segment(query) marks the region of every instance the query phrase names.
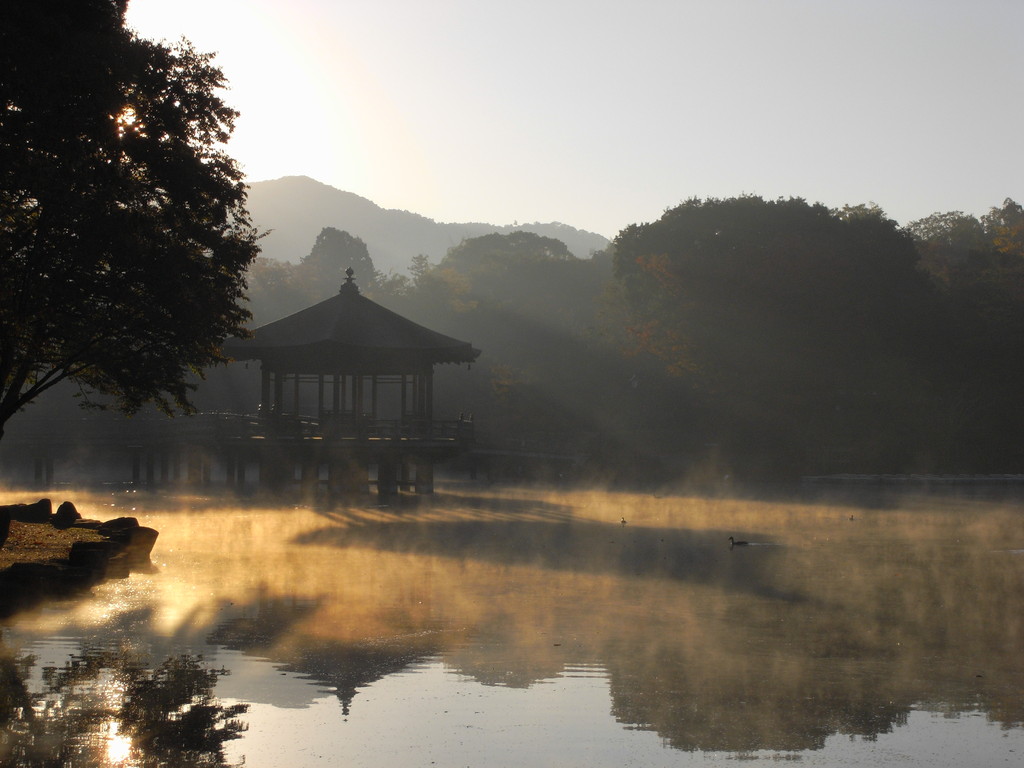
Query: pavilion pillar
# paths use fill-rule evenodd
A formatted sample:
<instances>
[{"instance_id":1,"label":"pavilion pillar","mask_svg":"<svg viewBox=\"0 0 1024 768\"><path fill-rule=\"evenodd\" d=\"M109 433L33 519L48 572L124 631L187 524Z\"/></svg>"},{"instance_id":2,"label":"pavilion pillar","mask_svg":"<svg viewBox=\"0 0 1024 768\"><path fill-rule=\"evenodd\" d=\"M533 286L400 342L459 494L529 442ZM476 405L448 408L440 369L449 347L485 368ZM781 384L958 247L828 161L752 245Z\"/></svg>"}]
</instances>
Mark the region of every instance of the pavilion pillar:
<instances>
[{"instance_id":1,"label":"pavilion pillar","mask_svg":"<svg viewBox=\"0 0 1024 768\"><path fill-rule=\"evenodd\" d=\"M363 399L364 395L363 388L363 375L357 373L352 376L353 402L353 415L357 436L363 435L365 430L363 415Z\"/></svg>"},{"instance_id":2,"label":"pavilion pillar","mask_svg":"<svg viewBox=\"0 0 1024 768\"><path fill-rule=\"evenodd\" d=\"M278 415L282 412L283 390L283 377L280 371L275 371L273 375L273 402L271 408L271 413Z\"/></svg>"},{"instance_id":3,"label":"pavilion pillar","mask_svg":"<svg viewBox=\"0 0 1024 768\"><path fill-rule=\"evenodd\" d=\"M272 411L271 394L271 374L268 368L261 366L261 396L259 412L264 416L268 415Z\"/></svg>"},{"instance_id":4,"label":"pavilion pillar","mask_svg":"<svg viewBox=\"0 0 1024 768\"><path fill-rule=\"evenodd\" d=\"M416 417L421 420L426 419L425 391L424 375L416 375L414 383L414 405Z\"/></svg>"},{"instance_id":5,"label":"pavilion pillar","mask_svg":"<svg viewBox=\"0 0 1024 768\"><path fill-rule=\"evenodd\" d=\"M426 422L426 437L433 437L433 372L424 375L424 418Z\"/></svg>"}]
</instances>

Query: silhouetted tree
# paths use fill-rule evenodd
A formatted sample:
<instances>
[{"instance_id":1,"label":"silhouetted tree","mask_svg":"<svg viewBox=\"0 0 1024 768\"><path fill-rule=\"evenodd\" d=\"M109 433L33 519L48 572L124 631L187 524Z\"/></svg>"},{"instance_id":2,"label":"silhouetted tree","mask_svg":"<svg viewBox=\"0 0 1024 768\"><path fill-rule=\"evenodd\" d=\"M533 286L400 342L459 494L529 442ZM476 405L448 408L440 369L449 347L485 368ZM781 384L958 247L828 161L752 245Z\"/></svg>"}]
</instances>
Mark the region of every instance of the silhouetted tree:
<instances>
[{"instance_id":1,"label":"silhouetted tree","mask_svg":"<svg viewBox=\"0 0 1024 768\"><path fill-rule=\"evenodd\" d=\"M294 264L260 256L251 264L247 273L247 296L252 314L252 326L256 327L281 318L300 310L313 303L311 294L300 287L294 277L295 269Z\"/></svg>"},{"instance_id":2,"label":"silhouetted tree","mask_svg":"<svg viewBox=\"0 0 1024 768\"><path fill-rule=\"evenodd\" d=\"M0 429L19 409L62 380L73 379L85 391L101 392L128 413L151 401L165 413L189 409L190 375L223 360L220 345L225 338L242 332L249 313L238 303L243 294L245 269L259 251L245 207L246 194L239 168L220 148L230 135L236 115L217 95L225 80L210 58L183 42L172 47L138 38L124 24L125 0L8 0L0 10L0 383Z\"/></svg>"},{"instance_id":3,"label":"silhouetted tree","mask_svg":"<svg viewBox=\"0 0 1024 768\"><path fill-rule=\"evenodd\" d=\"M949 284L952 271L960 268L985 247L985 234L981 223L977 218L958 211L936 214L907 224L906 229L914 238L921 256L921 267L941 284Z\"/></svg>"},{"instance_id":4,"label":"silhouetted tree","mask_svg":"<svg viewBox=\"0 0 1024 768\"><path fill-rule=\"evenodd\" d=\"M1011 260L1019 260L1024 259L1024 207L1007 197L1001 207L993 207L983 218L986 233L991 237L993 245L996 251ZM1011 261L1014 266L1018 265L1019 261Z\"/></svg>"},{"instance_id":5,"label":"silhouetted tree","mask_svg":"<svg viewBox=\"0 0 1024 768\"><path fill-rule=\"evenodd\" d=\"M449 250L443 262L445 265L471 272L478 271L500 265L506 267L532 261L570 260L574 258L562 241L524 231L517 231L506 235L495 233L467 239Z\"/></svg>"},{"instance_id":6,"label":"silhouetted tree","mask_svg":"<svg viewBox=\"0 0 1024 768\"><path fill-rule=\"evenodd\" d=\"M918 265L913 240L873 205L835 211L797 199L768 201L754 196L721 200L692 200L670 210L654 223L627 227L616 239L616 270L631 317L631 331L638 348L660 357L670 371L696 384L717 403L720 436L754 460L767 459L767 468L813 469L818 457L833 449L853 452L861 466L889 466L907 460L908 432L919 432L928 404L926 378L920 365L935 349L928 318L934 310L934 298Z\"/></svg>"},{"instance_id":7,"label":"silhouetted tree","mask_svg":"<svg viewBox=\"0 0 1024 768\"><path fill-rule=\"evenodd\" d=\"M439 265L442 275L446 271L457 274L465 281L466 294L471 300L491 309L499 308L554 328L569 328L577 332L592 321L595 308L594 297L599 294L607 277L591 260L577 259L560 240L518 230L507 235L493 234L467 239L451 249Z\"/></svg>"},{"instance_id":8,"label":"silhouetted tree","mask_svg":"<svg viewBox=\"0 0 1024 768\"><path fill-rule=\"evenodd\" d=\"M923 256L923 264L941 290L945 309L942 320L949 339L942 370L943 420L945 424L950 465L958 471L1019 472L1024 464L1024 410L1019 397L1020 382L1024 376L1024 209L1009 198L980 219L957 212L934 215L908 225Z\"/></svg>"},{"instance_id":9,"label":"silhouetted tree","mask_svg":"<svg viewBox=\"0 0 1024 768\"><path fill-rule=\"evenodd\" d=\"M429 257L423 254L418 254L411 259L410 265L408 270L413 281L417 281L432 269L429 261Z\"/></svg>"},{"instance_id":10,"label":"silhouetted tree","mask_svg":"<svg viewBox=\"0 0 1024 768\"><path fill-rule=\"evenodd\" d=\"M300 289L307 290L313 301L320 301L336 293L345 278L346 269L352 268L360 288L367 289L377 285L378 275L365 242L347 232L331 227L324 227L319 234L309 254L303 258L295 270L294 278Z\"/></svg>"}]
</instances>

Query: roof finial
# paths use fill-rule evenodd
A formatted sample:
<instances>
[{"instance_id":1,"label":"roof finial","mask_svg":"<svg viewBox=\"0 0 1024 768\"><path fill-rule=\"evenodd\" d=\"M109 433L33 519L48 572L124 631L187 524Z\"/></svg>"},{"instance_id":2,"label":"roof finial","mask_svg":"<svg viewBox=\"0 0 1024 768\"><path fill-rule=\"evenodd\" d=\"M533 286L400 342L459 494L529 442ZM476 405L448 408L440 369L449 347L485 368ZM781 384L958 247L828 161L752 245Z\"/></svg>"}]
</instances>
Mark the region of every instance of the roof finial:
<instances>
[{"instance_id":1,"label":"roof finial","mask_svg":"<svg viewBox=\"0 0 1024 768\"><path fill-rule=\"evenodd\" d=\"M358 286L354 283L354 271L351 266L345 270L346 278L344 283L339 287L339 293L344 293L353 292L358 294L359 292Z\"/></svg>"}]
</instances>

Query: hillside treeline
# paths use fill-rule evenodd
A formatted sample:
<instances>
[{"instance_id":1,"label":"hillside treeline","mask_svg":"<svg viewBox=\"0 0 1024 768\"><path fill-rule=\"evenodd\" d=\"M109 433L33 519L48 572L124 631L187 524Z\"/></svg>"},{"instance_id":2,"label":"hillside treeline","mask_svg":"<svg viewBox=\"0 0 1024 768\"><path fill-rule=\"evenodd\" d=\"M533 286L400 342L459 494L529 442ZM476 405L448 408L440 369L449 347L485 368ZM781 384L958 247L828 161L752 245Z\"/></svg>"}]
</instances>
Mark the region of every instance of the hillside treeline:
<instances>
[{"instance_id":1,"label":"hillside treeline","mask_svg":"<svg viewBox=\"0 0 1024 768\"><path fill-rule=\"evenodd\" d=\"M805 474L939 472L1018 473L1024 471L1024 402L1019 395L1024 359L1024 210L1011 199L979 218L957 212L937 214L901 227L873 205L832 210L797 199L766 200L754 197L686 201L653 222L628 226L607 251L576 259L559 240L523 232L467 239L436 263L415 255L406 274L381 274L359 235L326 228L297 265L260 258L249 273L249 293L256 326L333 294L351 265L363 294L431 328L471 342L484 352L471 369L438 368L438 412L473 413L480 443L544 454L584 457L571 471L609 479L786 478Z\"/></svg>"}]
</instances>

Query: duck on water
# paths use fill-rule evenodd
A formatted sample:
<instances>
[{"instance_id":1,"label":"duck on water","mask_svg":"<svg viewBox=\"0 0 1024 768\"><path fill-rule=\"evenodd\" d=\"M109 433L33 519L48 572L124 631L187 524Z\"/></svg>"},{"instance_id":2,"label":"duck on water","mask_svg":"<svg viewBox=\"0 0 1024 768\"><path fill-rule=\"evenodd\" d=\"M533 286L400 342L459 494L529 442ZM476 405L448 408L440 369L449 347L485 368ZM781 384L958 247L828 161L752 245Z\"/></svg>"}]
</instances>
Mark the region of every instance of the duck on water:
<instances>
[{"instance_id":1,"label":"duck on water","mask_svg":"<svg viewBox=\"0 0 1024 768\"><path fill-rule=\"evenodd\" d=\"M736 546L749 546L749 542L741 540L736 540L731 535L728 539L730 543L730 549Z\"/></svg>"}]
</instances>

